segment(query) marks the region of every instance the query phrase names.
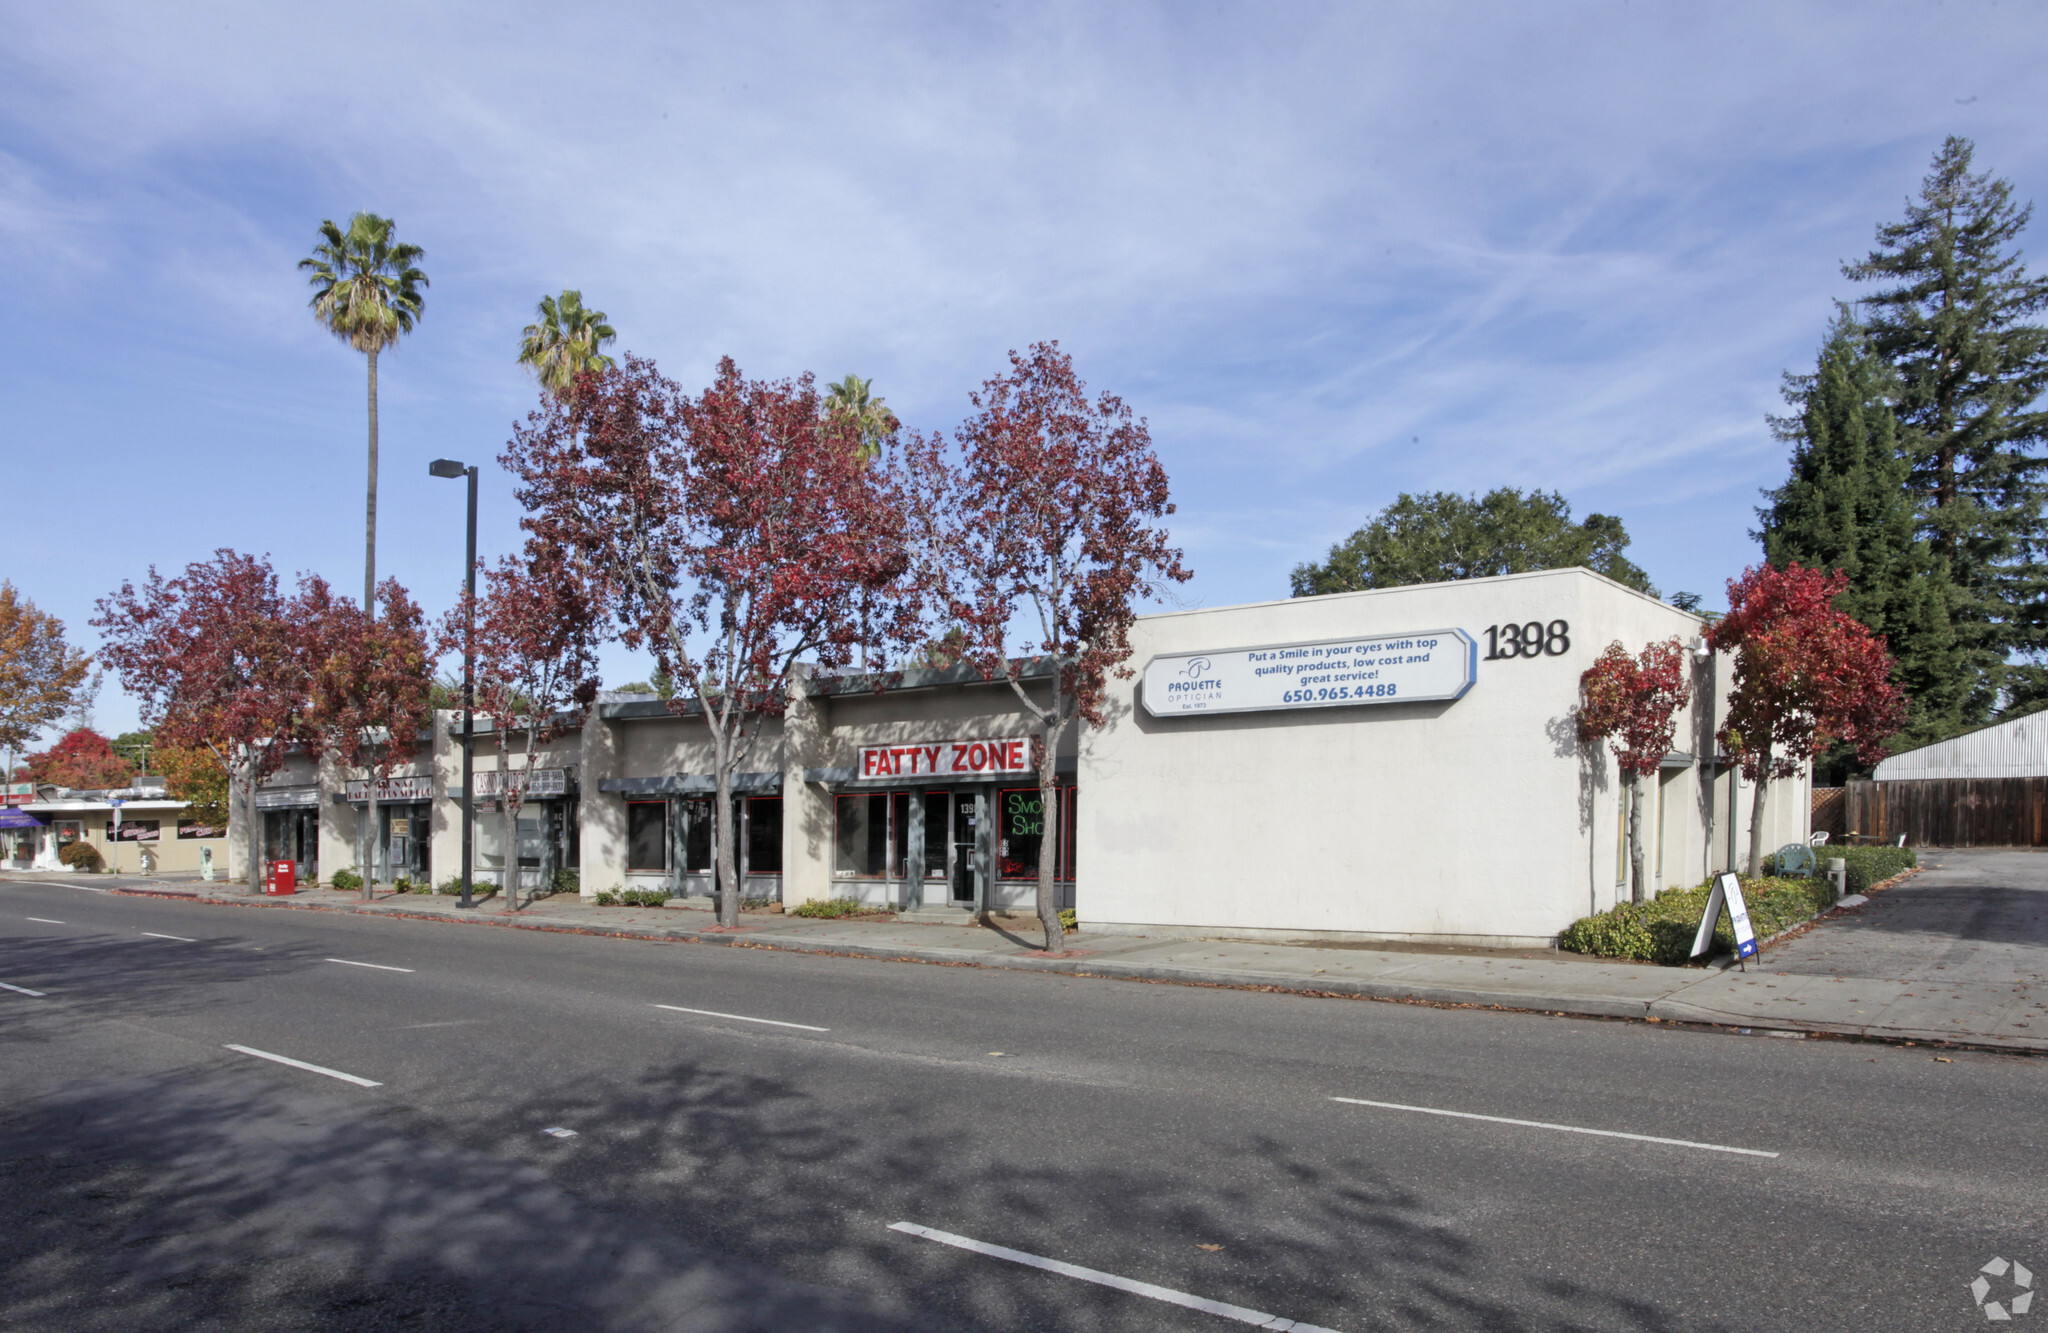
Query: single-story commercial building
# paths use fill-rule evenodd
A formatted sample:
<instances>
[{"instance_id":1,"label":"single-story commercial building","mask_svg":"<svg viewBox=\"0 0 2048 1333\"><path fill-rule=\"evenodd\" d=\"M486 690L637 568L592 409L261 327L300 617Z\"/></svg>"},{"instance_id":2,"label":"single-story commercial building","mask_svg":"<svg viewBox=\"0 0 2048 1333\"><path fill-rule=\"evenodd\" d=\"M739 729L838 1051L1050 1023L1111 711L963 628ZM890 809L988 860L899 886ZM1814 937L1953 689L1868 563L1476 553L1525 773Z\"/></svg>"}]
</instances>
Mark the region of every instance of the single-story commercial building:
<instances>
[{"instance_id":1,"label":"single-story commercial building","mask_svg":"<svg viewBox=\"0 0 2048 1333\"><path fill-rule=\"evenodd\" d=\"M129 789L75 790L53 785L38 786L33 797L0 809L0 865L18 869L65 870L59 857L63 848L81 840L97 848L107 871L131 874L199 872L210 866L226 872L226 827L189 816L189 802L170 798L160 779L138 778Z\"/></svg>"},{"instance_id":2,"label":"single-story commercial building","mask_svg":"<svg viewBox=\"0 0 2048 1333\"><path fill-rule=\"evenodd\" d=\"M1066 736L1057 759L1059 819L1049 828L1031 762L1030 719L1006 681L984 681L971 668L792 677L787 715L763 718L735 782L736 849L747 897L787 902L846 897L939 918L1031 903L1041 859L1050 856L1063 897L1090 930L1542 944L1572 920L1630 897L1625 832L1630 792L1607 749L1576 732L1579 676L1611 641L1633 650L1675 636L1689 647L1696 695L1646 796L1647 892L1696 884L1746 852L1752 795L1712 741L1728 693L1728 661L1705 650L1699 619L1581 568L1144 616L1133 627L1132 678L1111 682L1104 725ZM511 853L531 885L572 869L585 896L614 887L708 894L713 863L711 746L700 717L653 697L611 692L541 748ZM377 837L379 877L446 878L460 860L459 716L441 712L415 758L386 783ZM321 866L353 866L363 782L302 760L264 787L261 799L315 812ZM1765 814L1768 847L1805 839L1810 780L1804 776L1772 784ZM498 818L479 814L478 877L497 880L508 865ZM478 798L495 807L498 735L486 725L478 744ZM1043 691L1047 662L1026 666L1026 688Z\"/></svg>"}]
</instances>

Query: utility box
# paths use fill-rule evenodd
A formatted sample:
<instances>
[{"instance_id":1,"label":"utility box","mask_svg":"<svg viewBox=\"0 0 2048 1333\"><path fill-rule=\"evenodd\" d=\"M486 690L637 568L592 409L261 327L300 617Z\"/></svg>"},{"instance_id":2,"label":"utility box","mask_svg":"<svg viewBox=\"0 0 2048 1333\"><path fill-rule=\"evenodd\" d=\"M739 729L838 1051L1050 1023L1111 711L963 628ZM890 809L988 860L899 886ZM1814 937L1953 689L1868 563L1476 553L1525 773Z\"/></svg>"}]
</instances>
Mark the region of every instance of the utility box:
<instances>
[{"instance_id":1,"label":"utility box","mask_svg":"<svg viewBox=\"0 0 2048 1333\"><path fill-rule=\"evenodd\" d=\"M291 860L277 860L270 863L270 874L264 891L271 895L290 895L296 893L296 862Z\"/></svg>"},{"instance_id":2,"label":"utility box","mask_svg":"<svg viewBox=\"0 0 2048 1333\"><path fill-rule=\"evenodd\" d=\"M1835 897L1838 899L1846 895L1846 858L1830 858L1827 863L1828 878L1833 882Z\"/></svg>"}]
</instances>

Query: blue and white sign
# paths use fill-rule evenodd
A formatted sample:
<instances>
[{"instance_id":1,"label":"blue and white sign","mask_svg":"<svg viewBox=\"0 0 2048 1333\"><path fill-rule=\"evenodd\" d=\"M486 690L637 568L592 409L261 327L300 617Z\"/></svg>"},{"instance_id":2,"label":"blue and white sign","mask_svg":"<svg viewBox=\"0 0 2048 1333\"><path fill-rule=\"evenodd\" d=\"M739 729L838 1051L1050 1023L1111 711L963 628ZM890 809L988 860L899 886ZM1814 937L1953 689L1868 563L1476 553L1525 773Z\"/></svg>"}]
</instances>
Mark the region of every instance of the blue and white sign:
<instances>
[{"instance_id":1,"label":"blue and white sign","mask_svg":"<svg viewBox=\"0 0 2048 1333\"><path fill-rule=\"evenodd\" d=\"M1170 717L1217 713L1454 700L1471 688L1476 672L1476 641L1460 629L1439 630L1155 657L1146 665L1142 679L1143 706L1153 716Z\"/></svg>"},{"instance_id":2,"label":"blue and white sign","mask_svg":"<svg viewBox=\"0 0 2048 1333\"><path fill-rule=\"evenodd\" d=\"M1738 876L1730 871L1716 875L1690 955L1697 957L1711 947L1714 932L1724 905L1728 912L1738 960L1745 960L1758 954L1759 947L1747 910Z\"/></svg>"}]
</instances>

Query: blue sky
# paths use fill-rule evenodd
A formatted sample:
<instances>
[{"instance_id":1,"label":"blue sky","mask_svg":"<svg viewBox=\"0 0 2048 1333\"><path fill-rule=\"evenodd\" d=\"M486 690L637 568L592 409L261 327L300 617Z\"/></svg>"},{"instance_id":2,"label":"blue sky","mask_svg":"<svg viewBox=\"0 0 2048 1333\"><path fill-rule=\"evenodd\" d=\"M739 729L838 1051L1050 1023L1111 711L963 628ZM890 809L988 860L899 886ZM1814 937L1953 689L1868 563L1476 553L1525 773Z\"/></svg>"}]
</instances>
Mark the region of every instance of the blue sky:
<instances>
[{"instance_id":1,"label":"blue sky","mask_svg":"<svg viewBox=\"0 0 2048 1333\"><path fill-rule=\"evenodd\" d=\"M539 296L574 286L673 378L700 385L724 352L752 376L864 374L911 426L950 429L1009 348L1058 337L1087 379L1147 415L1174 484L1194 606L1285 596L1288 576L1404 490L1542 486L1624 519L1658 587L1710 594L1755 557L1753 507L1785 462L1766 426L1782 370L1806 366L1877 222L1896 218L1944 134L1964 133L2023 199L2048 199L2048 134L2040 88L2048 31L2037 4L1511 4L351 5L346 11L284 4L48 5L4 2L0 17L0 261L13 312L0 326L7 502L2 573L91 646L90 603L126 579L231 546L361 585L364 362L313 324L296 267L322 219L372 209L425 249L432 285L419 331L384 361L380 563L438 612L461 574L460 487L425 474L436 455L485 461L484 550L515 547L517 511L493 459L535 393L512 359ZM135 710L110 680L95 712L103 730L132 726ZM644 677L647 664L614 652L609 680Z\"/></svg>"}]
</instances>

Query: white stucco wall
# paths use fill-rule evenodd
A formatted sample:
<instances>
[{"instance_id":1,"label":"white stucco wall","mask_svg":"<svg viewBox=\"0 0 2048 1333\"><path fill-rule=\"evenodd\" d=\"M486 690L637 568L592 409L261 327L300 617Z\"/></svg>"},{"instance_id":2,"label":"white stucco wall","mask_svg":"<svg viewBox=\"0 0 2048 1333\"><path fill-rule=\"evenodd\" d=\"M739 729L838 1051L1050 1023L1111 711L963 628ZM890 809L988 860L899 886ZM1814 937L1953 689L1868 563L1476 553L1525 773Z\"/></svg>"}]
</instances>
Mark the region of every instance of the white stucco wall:
<instances>
[{"instance_id":1,"label":"white stucco wall","mask_svg":"<svg viewBox=\"0 0 2048 1333\"><path fill-rule=\"evenodd\" d=\"M1081 913L1091 925L1197 926L1231 932L1327 932L1387 937L1540 942L1576 918L1616 901L1617 825L1623 811L1615 764L1603 748L1580 743L1572 716L1580 675L1610 641L1636 649L1656 638L1696 639L1698 619L1584 570L1567 570L1144 617L1133 630L1134 667L1154 656L1458 627L1478 640L1481 659L1472 689L1460 700L1161 719L1141 710L1136 680L1114 684L1109 724L1084 739L1078 851ZM1665 798L1663 870L1667 879L1702 861L1706 817L1694 778L1682 774ZM1488 625L1567 621L1570 647L1559 655L1486 662Z\"/></svg>"}]
</instances>

